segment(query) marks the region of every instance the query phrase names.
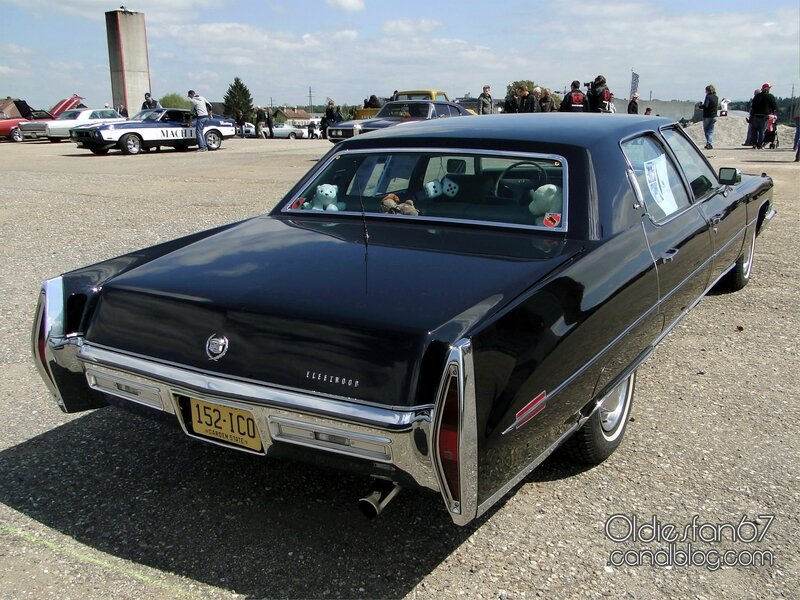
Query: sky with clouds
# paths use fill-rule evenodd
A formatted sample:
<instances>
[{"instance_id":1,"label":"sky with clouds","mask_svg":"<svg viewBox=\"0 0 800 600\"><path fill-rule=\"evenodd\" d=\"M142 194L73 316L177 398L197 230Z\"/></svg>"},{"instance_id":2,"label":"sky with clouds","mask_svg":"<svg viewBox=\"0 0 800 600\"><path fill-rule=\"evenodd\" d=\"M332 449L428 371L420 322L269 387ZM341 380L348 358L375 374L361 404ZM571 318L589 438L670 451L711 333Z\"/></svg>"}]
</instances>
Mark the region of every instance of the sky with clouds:
<instances>
[{"instance_id":1,"label":"sky with clouds","mask_svg":"<svg viewBox=\"0 0 800 600\"><path fill-rule=\"evenodd\" d=\"M306 0L299 2L260 0L121 0L129 10L145 14L153 92L156 97L193 88L213 101L221 100L235 76L242 78L257 104L308 105L310 88L315 105L330 97L340 104L360 104L368 95L389 96L394 89L438 88L446 90L451 97L479 94L484 83L491 84L495 97L503 97L507 83L525 78L560 91L574 79L587 81L602 73L618 98L628 97L632 69L640 75L639 92L643 98L701 100L706 84L714 84L722 98L747 99L763 82L771 82L775 96L800 95L800 3L796 0L773 0L766 4L743 0L692 2L685 0L503 0L492 2L465 2L461 0ZM0 0L0 95L24 98L34 107L49 108L59 99L78 92L93 107L112 101L104 13L120 6L107 0Z\"/></svg>"}]
</instances>

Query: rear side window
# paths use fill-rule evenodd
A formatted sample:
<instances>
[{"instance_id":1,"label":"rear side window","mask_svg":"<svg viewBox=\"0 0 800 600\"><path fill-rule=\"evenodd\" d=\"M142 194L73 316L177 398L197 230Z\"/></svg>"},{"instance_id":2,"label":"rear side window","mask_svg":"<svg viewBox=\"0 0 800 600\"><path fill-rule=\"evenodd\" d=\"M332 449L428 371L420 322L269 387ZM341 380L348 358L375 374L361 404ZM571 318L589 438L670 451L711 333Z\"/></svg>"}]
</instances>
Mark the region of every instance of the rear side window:
<instances>
[{"instance_id":1,"label":"rear side window","mask_svg":"<svg viewBox=\"0 0 800 600\"><path fill-rule=\"evenodd\" d=\"M662 221L690 206L690 200L679 173L676 167L660 143L650 136L642 136L622 143L622 148L635 175L638 188L649 216L656 222Z\"/></svg>"},{"instance_id":2,"label":"rear side window","mask_svg":"<svg viewBox=\"0 0 800 600\"><path fill-rule=\"evenodd\" d=\"M436 116L441 117L458 116L458 112L447 104L435 104Z\"/></svg>"},{"instance_id":3,"label":"rear side window","mask_svg":"<svg viewBox=\"0 0 800 600\"><path fill-rule=\"evenodd\" d=\"M669 146L675 154L682 169L691 187L695 198L701 198L716 188L718 181L716 175L711 169L695 146L677 131L670 129L662 131Z\"/></svg>"}]
</instances>

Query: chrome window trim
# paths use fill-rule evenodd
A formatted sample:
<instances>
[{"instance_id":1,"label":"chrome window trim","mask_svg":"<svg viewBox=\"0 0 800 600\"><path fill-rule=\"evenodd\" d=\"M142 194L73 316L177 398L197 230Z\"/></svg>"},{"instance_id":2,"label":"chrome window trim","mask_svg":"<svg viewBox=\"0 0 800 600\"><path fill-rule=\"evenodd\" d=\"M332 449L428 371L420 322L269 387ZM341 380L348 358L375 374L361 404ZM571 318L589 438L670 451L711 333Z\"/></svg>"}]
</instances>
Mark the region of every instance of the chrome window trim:
<instances>
[{"instance_id":1,"label":"chrome window trim","mask_svg":"<svg viewBox=\"0 0 800 600\"><path fill-rule=\"evenodd\" d=\"M569 231L569 164L565 157L555 154L518 151L482 150L467 148L438 147L390 147L344 150L330 156L327 161L318 165L302 178L306 183L312 180L342 155L385 153L399 154L414 153L435 153L439 152L452 154L504 158L543 159L561 162L563 204L562 217L563 227L559 228L494 221L459 219L419 215L414 217L398 214L367 213L370 218L391 219L420 220L449 223L474 224L504 228L509 228L565 234ZM327 211L313 211L290 208L308 186L304 185L281 206L279 214L283 216L309 215L330 217L334 213ZM335 211L335 214L352 216L356 215L361 216L361 211Z\"/></svg>"}]
</instances>

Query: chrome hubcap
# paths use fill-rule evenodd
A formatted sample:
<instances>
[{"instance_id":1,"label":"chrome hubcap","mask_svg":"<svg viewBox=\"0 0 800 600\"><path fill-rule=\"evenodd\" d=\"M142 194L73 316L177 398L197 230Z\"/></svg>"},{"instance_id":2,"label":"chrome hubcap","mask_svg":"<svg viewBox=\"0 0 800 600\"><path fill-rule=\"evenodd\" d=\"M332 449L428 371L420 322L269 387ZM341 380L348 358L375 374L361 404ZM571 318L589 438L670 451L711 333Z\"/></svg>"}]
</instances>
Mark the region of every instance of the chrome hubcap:
<instances>
[{"instance_id":1,"label":"chrome hubcap","mask_svg":"<svg viewBox=\"0 0 800 600\"><path fill-rule=\"evenodd\" d=\"M617 429L620 423L622 416L625 411L628 389L628 380L626 379L613 389L603 401L600 411L600 416L601 426L604 432L610 433Z\"/></svg>"}]
</instances>

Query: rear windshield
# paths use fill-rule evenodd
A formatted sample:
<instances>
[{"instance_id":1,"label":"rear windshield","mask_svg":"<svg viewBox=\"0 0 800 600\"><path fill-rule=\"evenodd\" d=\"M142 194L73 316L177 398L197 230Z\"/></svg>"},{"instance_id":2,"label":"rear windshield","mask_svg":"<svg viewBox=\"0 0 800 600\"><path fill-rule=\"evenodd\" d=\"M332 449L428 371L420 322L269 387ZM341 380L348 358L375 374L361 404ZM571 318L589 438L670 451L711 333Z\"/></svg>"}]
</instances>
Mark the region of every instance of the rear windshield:
<instances>
[{"instance_id":1,"label":"rear windshield","mask_svg":"<svg viewBox=\"0 0 800 600\"><path fill-rule=\"evenodd\" d=\"M558 156L458 153L443 151L382 151L344 152L332 158L281 210L286 213L362 213L372 217L418 220L454 220L518 226L536 227L567 231L567 179L564 159Z\"/></svg>"},{"instance_id":2,"label":"rear windshield","mask_svg":"<svg viewBox=\"0 0 800 600\"><path fill-rule=\"evenodd\" d=\"M383 106L376 116L379 117L398 117L406 119L411 119L428 118L431 110L431 104L424 102L390 102Z\"/></svg>"},{"instance_id":3,"label":"rear windshield","mask_svg":"<svg viewBox=\"0 0 800 600\"><path fill-rule=\"evenodd\" d=\"M71 120L78 119L81 114L81 110L71 110L63 113L57 117L57 120Z\"/></svg>"}]
</instances>

